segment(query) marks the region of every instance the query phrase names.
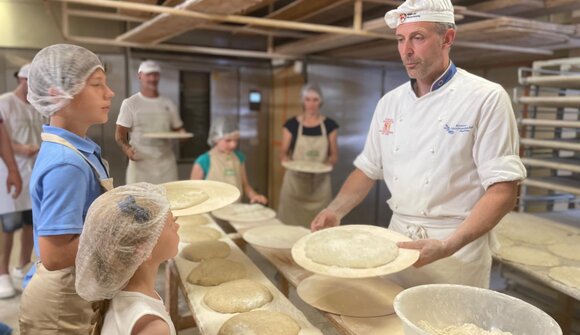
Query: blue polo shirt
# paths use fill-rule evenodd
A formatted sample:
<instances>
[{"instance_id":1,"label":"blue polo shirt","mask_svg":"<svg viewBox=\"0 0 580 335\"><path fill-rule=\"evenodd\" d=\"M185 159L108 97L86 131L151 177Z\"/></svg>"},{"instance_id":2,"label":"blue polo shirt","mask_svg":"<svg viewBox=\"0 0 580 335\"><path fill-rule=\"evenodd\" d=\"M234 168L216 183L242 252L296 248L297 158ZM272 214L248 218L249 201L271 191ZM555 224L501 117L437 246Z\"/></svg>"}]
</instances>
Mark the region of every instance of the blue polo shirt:
<instances>
[{"instance_id":1,"label":"blue polo shirt","mask_svg":"<svg viewBox=\"0 0 580 335\"><path fill-rule=\"evenodd\" d=\"M82 232L85 216L90 205L101 193L100 184L89 164L71 149L60 144L43 141L33 169L29 187L32 202L34 246L36 254L39 258L39 247L38 240L39 236L48 236L72 234L78 234ZM101 148L94 142L88 138L83 138L73 133L61 128L49 126L43 126L43 132L60 136L74 146L97 168L101 180L109 177L101 159ZM36 270L34 265L24 279L22 287L26 287Z\"/></svg>"}]
</instances>

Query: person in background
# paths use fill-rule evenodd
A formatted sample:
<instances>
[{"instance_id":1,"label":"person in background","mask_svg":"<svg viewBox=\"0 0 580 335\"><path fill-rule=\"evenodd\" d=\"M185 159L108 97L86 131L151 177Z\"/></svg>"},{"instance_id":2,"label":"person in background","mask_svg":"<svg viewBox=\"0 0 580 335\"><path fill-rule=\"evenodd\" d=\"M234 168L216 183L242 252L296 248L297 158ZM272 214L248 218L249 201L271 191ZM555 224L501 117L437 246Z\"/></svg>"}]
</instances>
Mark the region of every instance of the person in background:
<instances>
[{"instance_id":1,"label":"person in background","mask_svg":"<svg viewBox=\"0 0 580 335\"><path fill-rule=\"evenodd\" d=\"M9 298L17 293L11 281L10 274L17 280L21 280L24 276L24 269L30 261L33 246L32 221L32 207L29 190L29 182L35 160L40 147L41 140L40 135L44 121L41 114L36 111L28 102L27 97L28 90L27 81L30 64L26 64L15 74L18 84L15 90L4 94L0 96L0 115L4 122L23 184L22 187L23 191L17 198L13 198L11 192L0 189L0 219L3 230L3 256L0 262L0 298ZM14 232L22 227L20 256L18 265L9 271L9 266L14 236ZM4 178L9 173L5 166L0 165L0 178Z\"/></svg>"},{"instance_id":2,"label":"person in background","mask_svg":"<svg viewBox=\"0 0 580 335\"><path fill-rule=\"evenodd\" d=\"M195 162L191 172L191 179L198 180L204 179L228 183L237 187L249 199L250 203L254 203L267 204L268 200L266 197L256 192L249 183L245 166L245 155L237 148L239 143L240 135L238 125L234 120L223 117L218 117L212 122L209 133L208 139L208 143L212 148L207 152L199 156Z\"/></svg>"},{"instance_id":3,"label":"person in background","mask_svg":"<svg viewBox=\"0 0 580 335\"><path fill-rule=\"evenodd\" d=\"M89 209L79 243L79 248L76 261L76 289L80 296L88 301L96 303L96 324L92 334L115 335L176 335L175 328L161 298L155 289L155 282L160 264L177 255L179 239L177 232L179 227L170 211L164 187L145 183L138 183L119 187L104 194L95 200Z\"/></svg>"},{"instance_id":4,"label":"person in background","mask_svg":"<svg viewBox=\"0 0 580 335\"><path fill-rule=\"evenodd\" d=\"M171 100L160 95L158 89L161 72L160 66L154 61L149 60L142 62L138 70L141 91L124 100L121 106L117 121L115 137L117 144L129 159L126 176L126 183L147 182L156 184L174 181L178 179L176 158L172 149L171 139L150 139L145 137L146 133L178 131L184 132L183 123L180 117L176 106Z\"/></svg>"},{"instance_id":5,"label":"person in background","mask_svg":"<svg viewBox=\"0 0 580 335\"><path fill-rule=\"evenodd\" d=\"M66 44L56 44L43 49L36 54L29 69L28 99L35 109L50 119L50 125L43 127L41 147L31 176L30 189L32 200L34 244L39 261L30 269L23 282L24 288L21 300L19 322L21 335L68 334L90 334L93 311L91 304L79 297L75 289L75 260L87 210L93 201L106 190L113 188L112 180L109 176L107 164L101 156L101 148L86 135L91 126L107 123L113 94L108 86L104 66L95 54L82 47Z\"/></svg>"},{"instance_id":6,"label":"person in background","mask_svg":"<svg viewBox=\"0 0 580 335\"><path fill-rule=\"evenodd\" d=\"M396 29L399 53L411 81L389 92L379 101L373 116L364 149L354 162L355 168L343 185L337 198L312 221L312 231L338 225L343 217L362 201L378 180L384 180L392 195L388 202L393 214L388 228L410 237L415 241L398 243L399 247L420 250L420 257L414 266L391 277L404 287L436 283L457 284L488 288L492 261L489 231L515 206L518 184L527 174L519 156L518 129L509 95L501 86L456 67L450 58L450 51L456 36L453 4L448 0L408 0L397 8L386 13L385 19L390 28Z\"/></svg>"},{"instance_id":7,"label":"person in background","mask_svg":"<svg viewBox=\"0 0 580 335\"><path fill-rule=\"evenodd\" d=\"M323 103L323 95L320 87L315 84L306 84L302 90L302 97L303 114L285 121L280 156L282 162L292 160L317 162L335 166L338 160L338 152L337 139L339 126L335 121L322 115L320 109ZM308 226L317 213L328 205L332 199L332 191L330 173L313 174L286 170L281 188L278 218L286 224L304 226Z\"/></svg>"}]
</instances>

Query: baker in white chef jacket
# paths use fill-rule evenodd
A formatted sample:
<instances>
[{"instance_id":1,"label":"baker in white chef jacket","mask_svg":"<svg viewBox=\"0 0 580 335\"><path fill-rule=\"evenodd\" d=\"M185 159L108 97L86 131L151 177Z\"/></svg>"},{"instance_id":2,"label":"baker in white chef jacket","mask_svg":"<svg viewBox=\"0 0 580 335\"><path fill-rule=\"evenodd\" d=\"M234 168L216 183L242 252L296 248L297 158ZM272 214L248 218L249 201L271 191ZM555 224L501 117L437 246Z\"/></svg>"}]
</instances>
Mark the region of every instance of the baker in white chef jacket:
<instances>
[{"instance_id":1,"label":"baker in white chef jacket","mask_svg":"<svg viewBox=\"0 0 580 335\"><path fill-rule=\"evenodd\" d=\"M158 87L161 71L159 64L149 59L140 64L138 71L141 91L123 101L117 121L115 139L122 150L129 159L126 175L126 183L147 182L157 184L178 180L176 157L173 152L170 139L150 139L143 136L148 133L178 131L184 132L183 125L176 106L171 100L159 94Z\"/></svg>"},{"instance_id":2,"label":"baker in white chef jacket","mask_svg":"<svg viewBox=\"0 0 580 335\"><path fill-rule=\"evenodd\" d=\"M315 230L338 225L343 217L363 200L376 181L383 178L392 195L387 202L394 213L388 228L410 237L415 241L399 243L399 247L420 250L420 257L414 266L395 275L393 279L405 287L431 283L452 283L488 288L491 268L490 231L515 204L518 182L525 178L526 171L518 155L518 131L509 96L501 86L456 67L450 59L449 53L456 36L452 3L448 0L407 0L396 9L390 11L384 16L388 26L396 30L399 53L409 76L410 81L385 94L376 107L371 123L364 149L354 162L355 168L332 203L313 220L311 228Z\"/></svg>"}]
</instances>

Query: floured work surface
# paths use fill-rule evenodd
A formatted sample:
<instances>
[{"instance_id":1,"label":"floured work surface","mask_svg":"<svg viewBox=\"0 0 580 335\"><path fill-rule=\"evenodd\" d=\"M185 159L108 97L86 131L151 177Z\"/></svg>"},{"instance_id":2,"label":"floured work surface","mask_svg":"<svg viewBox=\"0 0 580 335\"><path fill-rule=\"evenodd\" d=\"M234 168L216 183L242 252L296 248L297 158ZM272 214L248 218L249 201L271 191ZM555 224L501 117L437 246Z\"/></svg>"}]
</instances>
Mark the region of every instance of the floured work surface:
<instances>
[{"instance_id":1,"label":"floured work surface","mask_svg":"<svg viewBox=\"0 0 580 335\"><path fill-rule=\"evenodd\" d=\"M208 287L190 284L187 279L190 273L199 263L185 260L180 253L174 259L178 274L181 281L186 292L186 299L199 329L202 334L213 335L217 334L223 323L237 314L225 314L216 312L207 306L204 301L204 297L207 292L216 286ZM301 328L300 335L318 334L322 334L318 329L311 325L302 312L295 307L267 278L253 263L230 239L224 236L219 240L225 242L230 246L231 252L227 259L242 264L246 270L246 274L245 278L252 280L265 286L272 294L273 300L256 310L264 310L277 311L286 314L297 322ZM223 232L215 222L211 222L205 226L218 230L223 234ZM180 252L187 244L180 243Z\"/></svg>"},{"instance_id":2,"label":"floured work surface","mask_svg":"<svg viewBox=\"0 0 580 335\"><path fill-rule=\"evenodd\" d=\"M571 267L580 269L580 261L575 253L566 255L566 251L576 251L580 242L580 229L526 213L510 213L504 217L495 230L502 245L499 250L494 252L494 258L524 273L546 285L575 299L580 301L580 288L573 286L574 278L566 277L574 275L575 271L563 271L562 268L567 269ZM542 265L538 260L545 260Z\"/></svg>"}]
</instances>

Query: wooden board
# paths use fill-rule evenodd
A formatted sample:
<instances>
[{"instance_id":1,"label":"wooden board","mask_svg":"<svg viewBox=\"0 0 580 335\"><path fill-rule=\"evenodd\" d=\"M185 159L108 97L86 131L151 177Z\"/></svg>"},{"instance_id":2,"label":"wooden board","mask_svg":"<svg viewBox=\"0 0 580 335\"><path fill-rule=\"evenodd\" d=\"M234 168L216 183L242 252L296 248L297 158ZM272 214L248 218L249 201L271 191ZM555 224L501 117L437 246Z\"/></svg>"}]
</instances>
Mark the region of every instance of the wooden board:
<instances>
[{"instance_id":1,"label":"wooden board","mask_svg":"<svg viewBox=\"0 0 580 335\"><path fill-rule=\"evenodd\" d=\"M580 182L576 180L570 178L562 177L529 177L521 182L523 185L541 188L549 190L580 195Z\"/></svg>"},{"instance_id":2,"label":"wooden board","mask_svg":"<svg viewBox=\"0 0 580 335\"><path fill-rule=\"evenodd\" d=\"M528 11L533 9L544 8L544 0L492 0L482 2L469 6L469 10L479 11L489 13L494 13L506 15L512 15L523 12Z\"/></svg>"},{"instance_id":3,"label":"wooden board","mask_svg":"<svg viewBox=\"0 0 580 335\"><path fill-rule=\"evenodd\" d=\"M519 120L520 125L539 126L551 127L572 128L580 128L580 121L570 120L560 120L540 119L523 119Z\"/></svg>"},{"instance_id":4,"label":"wooden board","mask_svg":"<svg viewBox=\"0 0 580 335\"><path fill-rule=\"evenodd\" d=\"M580 75L546 75L542 76L532 76L521 78L520 84L525 85L533 85L549 87L561 88L580 89Z\"/></svg>"},{"instance_id":5,"label":"wooden board","mask_svg":"<svg viewBox=\"0 0 580 335\"><path fill-rule=\"evenodd\" d=\"M563 107L578 108L580 105L580 96L572 96L550 97L539 97L523 96L518 99L520 103L534 106L549 107Z\"/></svg>"},{"instance_id":6,"label":"wooden board","mask_svg":"<svg viewBox=\"0 0 580 335\"><path fill-rule=\"evenodd\" d=\"M553 169L570 171L580 173L580 160L572 158L544 158L546 159L534 158L522 157L521 159L524 165L534 167L548 168Z\"/></svg>"},{"instance_id":7,"label":"wooden board","mask_svg":"<svg viewBox=\"0 0 580 335\"><path fill-rule=\"evenodd\" d=\"M542 139L524 138L520 138L520 145L524 146L539 147L560 150L565 150L580 151L580 141L576 140L566 139Z\"/></svg>"}]
</instances>

